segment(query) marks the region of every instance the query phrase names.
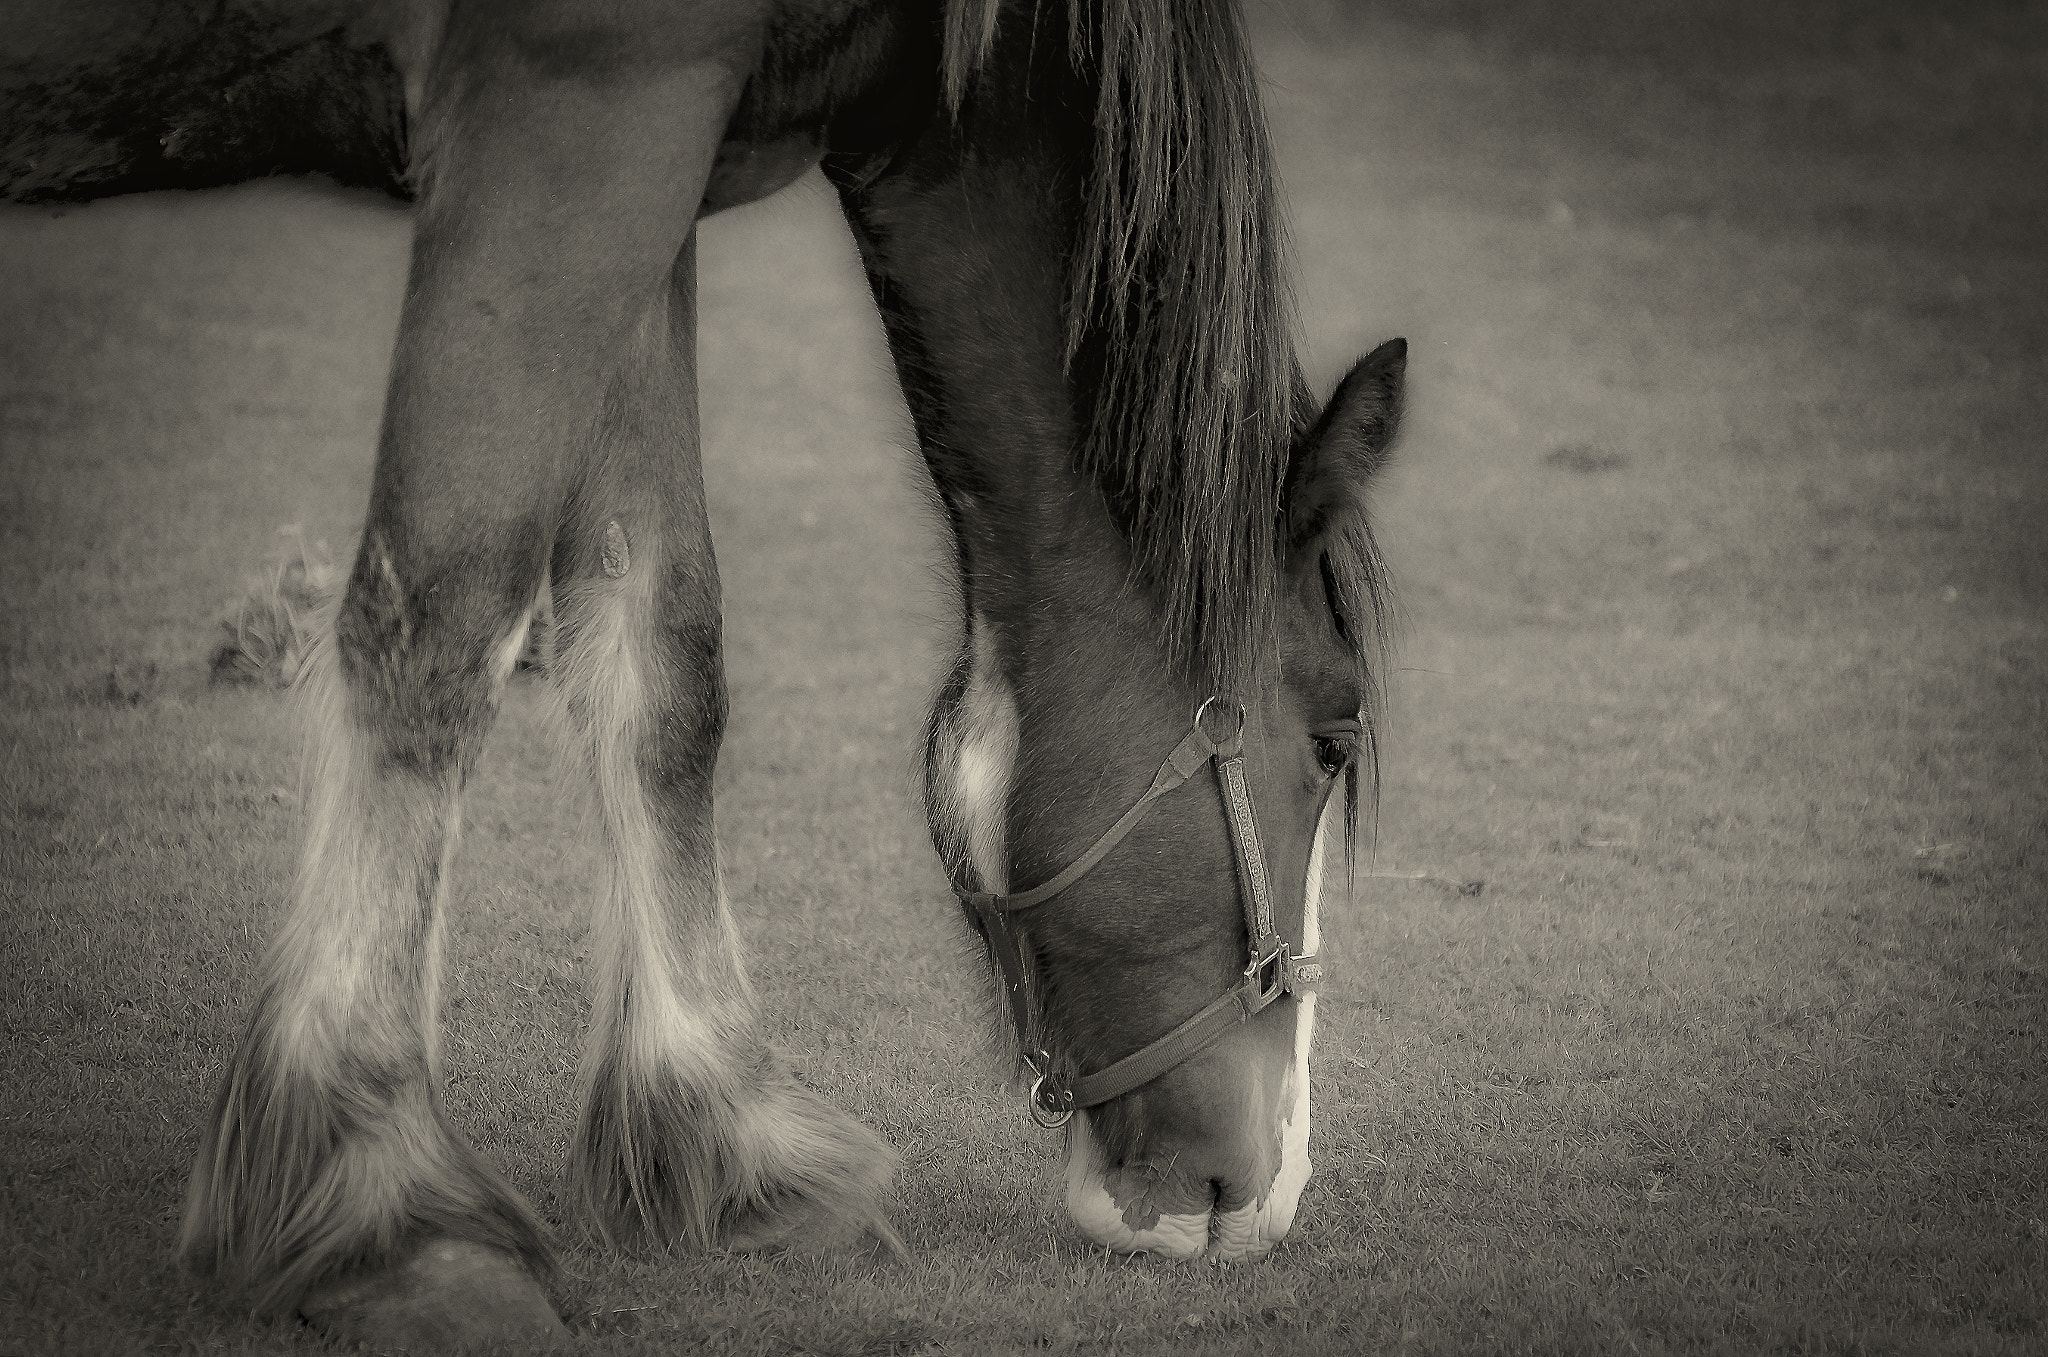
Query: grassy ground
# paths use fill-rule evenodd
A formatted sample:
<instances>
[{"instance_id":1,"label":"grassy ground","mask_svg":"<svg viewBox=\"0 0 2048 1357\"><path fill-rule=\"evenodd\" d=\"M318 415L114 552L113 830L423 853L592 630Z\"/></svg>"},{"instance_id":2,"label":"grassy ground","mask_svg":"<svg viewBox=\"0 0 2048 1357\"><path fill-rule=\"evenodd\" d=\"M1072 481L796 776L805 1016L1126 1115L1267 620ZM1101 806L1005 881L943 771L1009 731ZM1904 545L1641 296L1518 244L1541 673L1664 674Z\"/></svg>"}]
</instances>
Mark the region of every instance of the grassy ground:
<instances>
[{"instance_id":1,"label":"grassy ground","mask_svg":"<svg viewBox=\"0 0 2048 1357\"><path fill-rule=\"evenodd\" d=\"M1413 341L1414 420L1381 514L1408 612L1376 865L1487 881L1479 897L1377 878L1327 926L1339 962L1318 1052L1317 1164L1294 1241L1268 1264L1232 1271L1115 1260L1085 1249L1056 1213L1056 1153L978 1055L982 1005L916 811L909 753L949 611L883 354L843 238L816 186L707 227L703 307L709 473L727 591L734 722L719 776L728 875L792 1058L899 1147L906 1264L609 1256L571 1241L559 1295L593 1351L1209 1350L2034 1352L2048 1339L2042 1025L2048 986L2047 336L2040 25L2026 10L1904 25L1855 10L1704 8L1665 28L1580 0L1538 22L1444 2L1399 23L1367 4L1268 23L1265 41L1318 375L1393 332ZM0 885L9 982L0 991L0 1352L287 1351L305 1340L225 1314L167 1261L193 1132L288 877L296 819L293 722L275 695L205 682L224 601L293 549L282 524L345 553L362 501L408 228L389 208L278 186L0 217ZM558 1220L594 858L550 769L528 690L515 687L469 807L449 990L451 1104L476 1142Z\"/></svg>"}]
</instances>

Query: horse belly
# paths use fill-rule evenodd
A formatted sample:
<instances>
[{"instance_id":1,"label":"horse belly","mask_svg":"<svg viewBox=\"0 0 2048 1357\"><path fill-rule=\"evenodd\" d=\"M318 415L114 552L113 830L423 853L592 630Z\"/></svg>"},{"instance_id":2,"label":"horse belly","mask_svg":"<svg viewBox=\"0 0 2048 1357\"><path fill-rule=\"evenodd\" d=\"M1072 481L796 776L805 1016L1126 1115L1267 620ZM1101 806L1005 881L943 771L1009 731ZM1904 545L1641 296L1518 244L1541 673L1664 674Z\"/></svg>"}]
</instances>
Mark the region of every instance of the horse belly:
<instances>
[{"instance_id":1,"label":"horse belly","mask_svg":"<svg viewBox=\"0 0 2048 1357\"><path fill-rule=\"evenodd\" d=\"M393 57L380 37L355 32L372 10L366 0L290 0L198 6L154 0L0 0L0 199L78 199L139 190L229 183L277 172L324 172L343 182L404 193L404 112Z\"/></svg>"},{"instance_id":2,"label":"horse belly","mask_svg":"<svg viewBox=\"0 0 2048 1357\"><path fill-rule=\"evenodd\" d=\"M799 0L779 6L773 26L764 36L762 56L726 129L699 212L701 217L765 197L788 185L829 152L867 149L905 134L913 111L929 107L928 76L934 55L916 49L935 24L930 5L918 0Z\"/></svg>"}]
</instances>

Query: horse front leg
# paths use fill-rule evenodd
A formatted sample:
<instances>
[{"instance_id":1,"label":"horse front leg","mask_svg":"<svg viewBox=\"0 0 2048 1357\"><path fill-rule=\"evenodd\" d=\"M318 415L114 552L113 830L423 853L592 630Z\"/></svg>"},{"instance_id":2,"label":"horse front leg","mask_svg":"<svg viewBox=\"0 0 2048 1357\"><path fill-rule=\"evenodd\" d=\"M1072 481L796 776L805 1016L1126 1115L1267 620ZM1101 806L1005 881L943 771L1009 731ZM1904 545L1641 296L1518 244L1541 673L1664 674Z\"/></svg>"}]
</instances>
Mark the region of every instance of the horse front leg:
<instances>
[{"instance_id":1,"label":"horse front leg","mask_svg":"<svg viewBox=\"0 0 2048 1357\"><path fill-rule=\"evenodd\" d=\"M762 1034L716 862L712 782L725 716L718 581L703 498L692 374L695 241L676 260L664 332L669 342L630 374L607 428L608 450L576 493L556 554L556 656L552 671L594 778L611 875L593 928L594 1000L573 1169L606 1241L744 1248L786 1245L809 1249L858 1243L865 1233L896 1243L881 1207L893 1158L872 1133L797 1084Z\"/></svg>"},{"instance_id":2,"label":"horse front leg","mask_svg":"<svg viewBox=\"0 0 2048 1357\"><path fill-rule=\"evenodd\" d=\"M311 713L308 824L294 906L264 964L249 1025L217 1097L190 1183L182 1245L187 1263L240 1285L261 1313L298 1308L313 1322L348 1336L433 1346L480 1336L547 1339L562 1330L532 1274L548 1269L540 1227L523 1201L451 1127L444 1112L438 1044L438 991L449 869L460 821L460 791L524 640L546 561L543 532L529 505L464 495L477 520L462 533L419 521L435 497L382 495L373 513L331 634L308 667L304 696Z\"/></svg>"},{"instance_id":3,"label":"horse front leg","mask_svg":"<svg viewBox=\"0 0 2048 1357\"><path fill-rule=\"evenodd\" d=\"M449 1126L441 1106L436 1033L440 935L461 792L551 561L561 570L572 702L598 760L617 880L598 933L610 944L589 1085L593 1120L582 1158L615 1233L641 1222L663 1239L745 1238L751 1222L787 1216L819 1175L818 1144L832 1184L876 1182L880 1148L792 1093L756 1039L710 844L710 777L717 736L716 599L698 475L688 288L676 273L724 125L750 62L745 25L701 35L662 6L607 9L591 34L541 4L451 27L436 58L415 145L422 153L414 252L364 536L313 697L314 784L295 904L263 967L251 1019L206 1126L191 1181L182 1245L188 1263L239 1284L263 1311L297 1310L339 1335L399 1347L561 1336L537 1280L546 1251L532 1214Z\"/></svg>"}]
</instances>

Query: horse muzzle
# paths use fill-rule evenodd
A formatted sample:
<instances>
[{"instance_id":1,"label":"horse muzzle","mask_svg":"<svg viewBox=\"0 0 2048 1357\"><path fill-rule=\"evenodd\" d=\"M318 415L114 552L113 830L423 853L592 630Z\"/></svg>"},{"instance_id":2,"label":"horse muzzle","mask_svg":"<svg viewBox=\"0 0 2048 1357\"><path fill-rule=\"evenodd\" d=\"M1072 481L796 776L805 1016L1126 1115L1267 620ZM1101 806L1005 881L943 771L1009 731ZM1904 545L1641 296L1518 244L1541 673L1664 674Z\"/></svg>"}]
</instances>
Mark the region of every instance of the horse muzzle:
<instances>
[{"instance_id":1,"label":"horse muzzle","mask_svg":"<svg viewBox=\"0 0 2048 1357\"><path fill-rule=\"evenodd\" d=\"M1276 1165L1272 1171L1217 1179L1152 1164L1113 1168L1107 1162L1089 1127L1086 1113L1078 1113L1070 1131L1065 1203L1078 1228L1093 1243L1119 1253L1149 1253L1177 1260L1209 1257L1222 1262L1255 1261L1270 1252L1291 1230L1307 1166L1289 1183Z\"/></svg>"},{"instance_id":2,"label":"horse muzzle","mask_svg":"<svg viewBox=\"0 0 2048 1357\"><path fill-rule=\"evenodd\" d=\"M1068 1127L1065 1204L1076 1225L1092 1243L1122 1253L1149 1253L1175 1259L1209 1257L1221 1262L1256 1261L1287 1237L1312 1167L1309 1158L1310 1098L1307 1055L1312 1034L1314 995L1299 999L1295 1052L1276 1090L1262 1097L1263 1071L1229 1070L1234 1061L1213 1062L1205 1074L1236 1073L1243 1100L1225 1099L1250 1116L1230 1116L1233 1127L1200 1126L1207 1118L1195 1118L1195 1133L1144 1136L1142 1150L1114 1163L1087 1111L1077 1111Z\"/></svg>"}]
</instances>

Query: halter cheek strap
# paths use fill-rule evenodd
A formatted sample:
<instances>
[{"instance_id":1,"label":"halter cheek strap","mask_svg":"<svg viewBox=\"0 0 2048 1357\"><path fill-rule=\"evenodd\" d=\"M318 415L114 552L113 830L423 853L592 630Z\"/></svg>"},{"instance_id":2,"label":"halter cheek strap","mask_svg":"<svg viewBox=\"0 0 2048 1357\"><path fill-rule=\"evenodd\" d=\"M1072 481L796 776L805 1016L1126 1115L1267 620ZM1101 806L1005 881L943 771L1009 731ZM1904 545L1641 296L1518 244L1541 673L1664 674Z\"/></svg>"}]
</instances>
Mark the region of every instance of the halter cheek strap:
<instances>
[{"instance_id":1,"label":"halter cheek strap","mask_svg":"<svg viewBox=\"0 0 2048 1357\"><path fill-rule=\"evenodd\" d=\"M1095 1106L1130 1092L1180 1064L1287 993L1313 990L1324 974L1314 955L1296 957L1275 929L1271 889L1242 756L1243 708L1235 732L1221 745L1208 738L1202 720L1216 699L1211 698L1197 713L1192 727L1161 765L1149 789L1090 848L1051 880L1026 891L1008 895L954 889L961 901L975 911L1002 972L1011 1014L1021 1041L1029 1048L1031 1017L1025 960L1008 916L1052 900L1086 875L1141 821L1156 801L1181 786L1206 764L1213 765L1233 848L1249 956L1240 981L1165 1035L1104 1068L1065 1084L1054 1079L1046 1051L1025 1056L1036 1078L1031 1093L1032 1116L1048 1129L1063 1125L1075 1109Z\"/></svg>"}]
</instances>

